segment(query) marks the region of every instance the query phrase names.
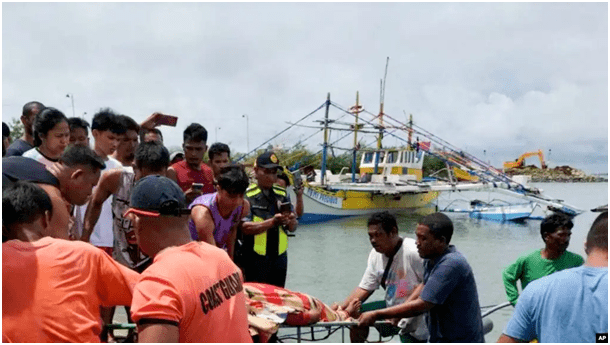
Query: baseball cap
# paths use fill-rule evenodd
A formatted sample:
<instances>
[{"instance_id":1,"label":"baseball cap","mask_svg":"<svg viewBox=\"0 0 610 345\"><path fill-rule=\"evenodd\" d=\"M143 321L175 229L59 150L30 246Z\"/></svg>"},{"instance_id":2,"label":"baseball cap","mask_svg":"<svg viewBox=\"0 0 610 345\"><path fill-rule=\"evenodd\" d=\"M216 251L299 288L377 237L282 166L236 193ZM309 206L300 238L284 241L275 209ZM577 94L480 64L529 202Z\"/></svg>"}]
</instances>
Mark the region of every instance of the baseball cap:
<instances>
[{"instance_id":1,"label":"baseball cap","mask_svg":"<svg viewBox=\"0 0 610 345\"><path fill-rule=\"evenodd\" d=\"M280 167L278 158L277 157L274 152L270 151L266 151L257 157L255 164L256 167L268 168L269 169L274 168L278 168Z\"/></svg>"},{"instance_id":2,"label":"baseball cap","mask_svg":"<svg viewBox=\"0 0 610 345\"><path fill-rule=\"evenodd\" d=\"M132 189L130 204L130 208L125 212L124 217L130 213L134 213L141 216L156 217L163 215L166 216L174 216L178 217L184 214L190 214L190 210L186 208L186 200L183 192L179 186L173 181L166 177L158 175L149 175L139 180Z\"/></svg>"}]
</instances>

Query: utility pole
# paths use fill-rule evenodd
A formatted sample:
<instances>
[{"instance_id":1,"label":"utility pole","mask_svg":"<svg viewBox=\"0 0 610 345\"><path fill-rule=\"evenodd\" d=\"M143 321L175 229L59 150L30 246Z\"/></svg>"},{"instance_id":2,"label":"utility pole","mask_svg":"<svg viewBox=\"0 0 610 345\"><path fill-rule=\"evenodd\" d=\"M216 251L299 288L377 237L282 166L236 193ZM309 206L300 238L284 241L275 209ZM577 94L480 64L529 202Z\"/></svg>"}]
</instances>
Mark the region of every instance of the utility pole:
<instances>
[{"instance_id":1,"label":"utility pole","mask_svg":"<svg viewBox=\"0 0 610 345\"><path fill-rule=\"evenodd\" d=\"M244 117L246 118L247 134L247 153L248 155L250 151L249 148L249 118L247 114L243 114L242 117L243 119Z\"/></svg>"},{"instance_id":2,"label":"utility pole","mask_svg":"<svg viewBox=\"0 0 610 345\"><path fill-rule=\"evenodd\" d=\"M71 98L72 109L73 113L73 117L75 117L75 116L74 99L73 94L69 93L66 96L66 97Z\"/></svg>"}]
</instances>

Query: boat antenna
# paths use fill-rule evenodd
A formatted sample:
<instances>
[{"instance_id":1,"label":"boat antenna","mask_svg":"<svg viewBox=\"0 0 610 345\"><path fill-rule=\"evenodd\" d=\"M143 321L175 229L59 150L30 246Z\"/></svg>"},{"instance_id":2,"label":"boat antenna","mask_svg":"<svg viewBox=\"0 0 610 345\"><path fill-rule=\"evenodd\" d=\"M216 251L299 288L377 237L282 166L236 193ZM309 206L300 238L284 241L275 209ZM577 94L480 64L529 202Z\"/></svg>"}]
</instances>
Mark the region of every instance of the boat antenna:
<instances>
[{"instance_id":1,"label":"boat antenna","mask_svg":"<svg viewBox=\"0 0 610 345\"><path fill-rule=\"evenodd\" d=\"M329 111L329 107L331 103L330 98L330 91L327 95L327 101L325 102L326 110L325 108L324 131L324 136L323 147L321 167L321 185L324 186L325 184L325 180L327 161L326 163L327 158L328 140L329 139L328 134L328 125L329 121L328 119Z\"/></svg>"},{"instance_id":2,"label":"boat antenna","mask_svg":"<svg viewBox=\"0 0 610 345\"><path fill-rule=\"evenodd\" d=\"M381 150L382 146L383 134L384 129L383 120L383 113L385 93L385 87L389 62L389 57L387 57L386 62L384 77L381 81L380 94L380 111L378 116L379 118L379 132L377 144L377 150ZM375 154L374 174L378 173L379 156L380 152Z\"/></svg>"},{"instance_id":3,"label":"boat antenna","mask_svg":"<svg viewBox=\"0 0 610 345\"><path fill-rule=\"evenodd\" d=\"M389 62L389 57L387 57L386 63L385 70L382 87L382 94L381 103L383 103L385 98L385 87L386 83L387 73Z\"/></svg>"},{"instance_id":4,"label":"boat antenna","mask_svg":"<svg viewBox=\"0 0 610 345\"><path fill-rule=\"evenodd\" d=\"M359 148L358 140L357 138L359 126L358 121L359 117L359 113L363 111L363 107L359 103L359 93L357 90L356 97L356 105L350 109L355 116L354 131L354 140L352 156L352 166L351 170L352 174L352 183L356 182L355 174L356 176L356 166L357 152Z\"/></svg>"}]
</instances>

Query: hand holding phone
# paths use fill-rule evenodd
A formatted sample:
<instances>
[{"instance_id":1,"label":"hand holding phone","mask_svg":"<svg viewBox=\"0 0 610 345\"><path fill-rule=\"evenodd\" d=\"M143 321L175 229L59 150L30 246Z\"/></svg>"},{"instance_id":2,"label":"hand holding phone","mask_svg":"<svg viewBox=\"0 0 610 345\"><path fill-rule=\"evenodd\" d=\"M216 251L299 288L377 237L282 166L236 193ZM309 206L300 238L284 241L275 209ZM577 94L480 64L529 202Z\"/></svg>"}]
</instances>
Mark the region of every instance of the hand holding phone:
<instances>
[{"instance_id":1,"label":"hand holding phone","mask_svg":"<svg viewBox=\"0 0 610 345\"><path fill-rule=\"evenodd\" d=\"M159 125L163 125L175 127L177 125L178 117L170 115L162 114L160 114L155 122Z\"/></svg>"},{"instance_id":2,"label":"hand holding phone","mask_svg":"<svg viewBox=\"0 0 610 345\"><path fill-rule=\"evenodd\" d=\"M303 182L300 171L299 170L295 170L297 171L292 172L294 183L295 190L301 187L303 183Z\"/></svg>"},{"instance_id":3,"label":"hand holding phone","mask_svg":"<svg viewBox=\"0 0 610 345\"><path fill-rule=\"evenodd\" d=\"M288 214L292 212L292 206L290 202L285 202L280 204L280 208L279 210L283 215Z\"/></svg>"},{"instance_id":4,"label":"hand holding phone","mask_svg":"<svg viewBox=\"0 0 610 345\"><path fill-rule=\"evenodd\" d=\"M157 112L151 114L147 119L140 124L141 128L145 129L150 130L160 125L163 125L175 127L177 124L178 117Z\"/></svg>"},{"instance_id":5,"label":"hand holding phone","mask_svg":"<svg viewBox=\"0 0 610 345\"><path fill-rule=\"evenodd\" d=\"M203 189L204 185L203 183L193 183L191 188L194 190L201 191Z\"/></svg>"}]
</instances>

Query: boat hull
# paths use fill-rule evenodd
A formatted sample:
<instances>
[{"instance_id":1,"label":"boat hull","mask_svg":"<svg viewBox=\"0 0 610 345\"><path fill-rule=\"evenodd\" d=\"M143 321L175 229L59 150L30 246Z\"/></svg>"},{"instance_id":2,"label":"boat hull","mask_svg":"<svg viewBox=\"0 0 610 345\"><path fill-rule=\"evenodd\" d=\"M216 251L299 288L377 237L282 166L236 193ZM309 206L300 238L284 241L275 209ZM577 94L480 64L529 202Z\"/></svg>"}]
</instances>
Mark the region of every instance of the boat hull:
<instances>
[{"instance_id":1,"label":"boat hull","mask_svg":"<svg viewBox=\"0 0 610 345\"><path fill-rule=\"evenodd\" d=\"M304 213L298 222L302 224L312 224L345 217L362 215L366 215L382 211L415 213L419 209L423 208L429 205L438 198L440 192L436 191L431 191L416 193L385 194L370 192L343 190L330 192L319 188L314 188L307 186L304 189L303 199L304 203Z\"/></svg>"},{"instance_id":2,"label":"boat hull","mask_svg":"<svg viewBox=\"0 0 610 345\"><path fill-rule=\"evenodd\" d=\"M533 211L536 204L530 203L530 204L504 206L490 207L486 207L479 209L472 210L469 214L471 218L481 219L504 222L505 221L520 221L529 218Z\"/></svg>"}]
</instances>

